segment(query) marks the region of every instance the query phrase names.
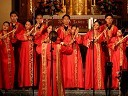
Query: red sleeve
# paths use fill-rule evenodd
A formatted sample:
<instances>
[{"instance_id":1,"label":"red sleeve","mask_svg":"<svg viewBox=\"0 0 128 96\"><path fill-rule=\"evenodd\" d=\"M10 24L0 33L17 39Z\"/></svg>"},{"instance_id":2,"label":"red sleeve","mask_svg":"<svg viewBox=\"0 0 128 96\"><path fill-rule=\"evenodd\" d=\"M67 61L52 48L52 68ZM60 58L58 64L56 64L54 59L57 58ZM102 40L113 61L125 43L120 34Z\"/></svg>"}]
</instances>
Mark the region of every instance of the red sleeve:
<instances>
[{"instance_id":1,"label":"red sleeve","mask_svg":"<svg viewBox=\"0 0 128 96\"><path fill-rule=\"evenodd\" d=\"M40 37L40 35L45 33L47 30L47 26L45 25L43 25L43 29L39 30L41 31L36 32L35 37L36 38Z\"/></svg>"},{"instance_id":2,"label":"red sleeve","mask_svg":"<svg viewBox=\"0 0 128 96\"><path fill-rule=\"evenodd\" d=\"M103 33L101 32L98 36L100 35L100 37L96 38L98 40L96 42L100 43L106 40L105 39L105 38Z\"/></svg>"},{"instance_id":3,"label":"red sleeve","mask_svg":"<svg viewBox=\"0 0 128 96\"><path fill-rule=\"evenodd\" d=\"M58 35L59 37L61 33L61 28L60 27L57 31Z\"/></svg>"},{"instance_id":4,"label":"red sleeve","mask_svg":"<svg viewBox=\"0 0 128 96\"><path fill-rule=\"evenodd\" d=\"M112 37L109 42L108 45L109 48L114 50L115 44L117 42L116 39L118 37Z\"/></svg>"},{"instance_id":5,"label":"red sleeve","mask_svg":"<svg viewBox=\"0 0 128 96\"><path fill-rule=\"evenodd\" d=\"M61 27L57 30L58 36L59 37L61 42L64 40L64 32L62 31L62 27Z\"/></svg>"},{"instance_id":6,"label":"red sleeve","mask_svg":"<svg viewBox=\"0 0 128 96\"><path fill-rule=\"evenodd\" d=\"M22 30L20 33L16 34L17 39L22 41L26 41L27 38L24 36L25 30Z\"/></svg>"},{"instance_id":7,"label":"red sleeve","mask_svg":"<svg viewBox=\"0 0 128 96\"><path fill-rule=\"evenodd\" d=\"M2 45L2 40L0 38L0 45Z\"/></svg>"},{"instance_id":8,"label":"red sleeve","mask_svg":"<svg viewBox=\"0 0 128 96\"><path fill-rule=\"evenodd\" d=\"M115 26L114 26L112 34L112 37L118 36L117 35L118 28Z\"/></svg>"},{"instance_id":9,"label":"red sleeve","mask_svg":"<svg viewBox=\"0 0 128 96\"><path fill-rule=\"evenodd\" d=\"M89 39L89 38L91 31L89 31L84 35L83 40L83 45L87 47L88 47Z\"/></svg>"},{"instance_id":10,"label":"red sleeve","mask_svg":"<svg viewBox=\"0 0 128 96\"><path fill-rule=\"evenodd\" d=\"M82 37L81 36L77 36L79 37L75 37L77 38L75 39L77 43L78 44L82 44Z\"/></svg>"},{"instance_id":11,"label":"red sleeve","mask_svg":"<svg viewBox=\"0 0 128 96\"><path fill-rule=\"evenodd\" d=\"M101 25L99 30L101 31L99 32L103 32L105 28L105 25Z\"/></svg>"},{"instance_id":12,"label":"red sleeve","mask_svg":"<svg viewBox=\"0 0 128 96\"><path fill-rule=\"evenodd\" d=\"M41 47L43 46L40 45L36 47L36 50L38 54L41 54Z\"/></svg>"},{"instance_id":13,"label":"red sleeve","mask_svg":"<svg viewBox=\"0 0 128 96\"><path fill-rule=\"evenodd\" d=\"M42 40L44 40L46 35L44 34L43 34L37 38L35 38L34 43L38 45L41 45Z\"/></svg>"},{"instance_id":14,"label":"red sleeve","mask_svg":"<svg viewBox=\"0 0 128 96\"><path fill-rule=\"evenodd\" d=\"M22 24L18 22L17 25L18 26L15 33L17 34L21 32L21 31L25 29L23 25Z\"/></svg>"},{"instance_id":15,"label":"red sleeve","mask_svg":"<svg viewBox=\"0 0 128 96\"><path fill-rule=\"evenodd\" d=\"M61 48L60 52L64 54L68 55L72 54L73 50L71 46L61 46Z\"/></svg>"}]
</instances>

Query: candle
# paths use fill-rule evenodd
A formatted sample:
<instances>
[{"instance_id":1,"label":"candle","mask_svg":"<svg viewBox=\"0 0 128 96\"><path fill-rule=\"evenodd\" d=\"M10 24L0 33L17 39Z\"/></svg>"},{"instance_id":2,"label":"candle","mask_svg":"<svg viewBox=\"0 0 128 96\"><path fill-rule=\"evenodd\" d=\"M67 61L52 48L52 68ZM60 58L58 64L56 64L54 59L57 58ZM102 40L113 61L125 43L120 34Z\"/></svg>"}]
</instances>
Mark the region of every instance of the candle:
<instances>
[{"instance_id":1,"label":"candle","mask_svg":"<svg viewBox=\"0 0 128 96\"><path fill-rule=\"evenodd\" d=\"M91 21L91 28L93 28L93 17L89 18L91 19L90 23Z\"/></svg>"},{"instance_id":2,"label":"candle","mask_svg":"<svg viewBox=\"0 0 128 96\"><path fill-rule=\"evenodd\" d=\"M91 27L91 19L88 19L88 28L90 31Z\"/></svg>"},{"instance_id":3,"label":"candle","mask_svg":"<svg viewBox=\"0 0 128 96\"><path fill-rule=\"evenodd\" d=\"M94 0L94 7L96 4L96 0Z\"/></svg>"}]
</instances>

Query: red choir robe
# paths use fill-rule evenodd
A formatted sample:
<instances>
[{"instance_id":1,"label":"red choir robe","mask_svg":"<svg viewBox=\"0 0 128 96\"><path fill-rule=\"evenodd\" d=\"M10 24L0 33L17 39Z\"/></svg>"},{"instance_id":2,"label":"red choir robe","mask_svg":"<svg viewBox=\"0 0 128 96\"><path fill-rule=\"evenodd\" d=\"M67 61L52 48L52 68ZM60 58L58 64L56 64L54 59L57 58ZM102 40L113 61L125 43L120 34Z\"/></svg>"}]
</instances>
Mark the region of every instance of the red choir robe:
<instances>
[{"instance_id":1,"label":"red choir robe","mask_svg":"<svg viewBox=\"0 0 128 96\"><path fill-rule=\"evenodd\" d=\"M79 44L82 44L81 36L79 36L75 38L75 40L71 45L73 49L73 53L69 55L64 54L63 57L62 61L63 69L64 83L64 87L67 88L84 88L84 83L83 79L84 81L83 68L82 59L80 51ZM66 44L70 43L72 39L72 37L70 34L66 36L63 42Z\"/></svg>"},{"instance_id":2,"label":"red choir robe","mask_svg":"<svg viewBox=\"0 0 128 96\"><path fill-rule=\"evenodd\" d=\"M13 43L14 52L15 64L15 72L16 70L15 75L15 80L14 84L15 82L15 87L18 87L18 72L19 64L20 62L19 63L20 59L19 57L21 56L19 56L20 54L19 55L20 51L21 42L17 39L17 35L20 31L21 32L22 29L23 31L24 27L20 22L16 22L15 27L16 28L15 35L16 41L17 42ZM13 30L14 28L12 24L12 22L10 22L10 30Z\"/></svg>"},{"instance_id":3,"label":"red choir robe","mask_svg":"<svg viewBox=\"0 0 128 96\"><path fill-rule=\"evenodd\" d=\"M42 61L40 73L40 78L39 87L38 96L53 96L52 93L52 91L54 95L55 96L65 96L65 93L63 85L62 67L61 63L63 62L61 62L62 56L60 55L65 54L71 54L72 52L72 48L68 47L62 46L61 45L56 43L52 43L52 46L54 50L53 51L53 72L51 72L51 51L50 53L51 47L51 43L44 43L40 46L36 46L38 47L36 49L39 54L41 54ZM52 90L52 81L53 83L53 91ZM52 77L53 75L53 79Z\"/></svg>"},{"instance_id":4,"label":"red choir robe","mask_svg":"<svg viewBox=\"0 0 128 96\"><path fill-rule=\"evenodd\" d=\"M69 24L67 31L65 31L64 26L65 25L61 26L60 26L57 31L58 35L59 38L61 42L63 41L66 35L68 35L70 30L71 30L71 26Z\"/></svg>"},{"instance_id":5,"label":"red choir robe","mask_svg":"<svg viewBox=\"0 0 128 96\"><path fill-rule=\"evenodd\" d=\"M126 39L123 40L123 42L116 46L114 45L122 39L122 38L121 36L119 40L119 37L113 37L110 42L109 45L109 47L113 50L112 59L113 66L112 69L112 88L117 89L119 86L118 87L119 81L117 77L120 75L118 74L120 71L120 66L122 66L122 69L128 69L128 66L126 54Z\"/></svg>"},{"instance_id":6,"label":"red choir robe","mask_svg":"<svg viewBox=\"0 0 128 96\"><path fill-rule=\"evenodd\" d=\"M88 47L86 55L85 70L85 89L89 89L94 88L95 90L104 89L104 55L101 48L101 44L100 44L102 40L100 36L99 40L94 43L94 49L92 44L89 44L89 40L93 40L93 30L89 30L91 31L88 31L85 35L83 39L83 46L84 44L87 48ZM94 38L98 37L100 33L96 33L94 36Z\"/></svg>"},{"instance_id":7,"label":"red choir robe","mask_svg":"<svg viewBox=\"0 0 128 96\"><path fill-rule=\"evenodd\" d=\"M105 24L101 26L100 27L100 32L104 32L102 31L106 30L104 33L104 41L107 41L107 46L109 53L108 52L110 59L109 57L110 60L108 61L111 61L111 56L112 58L111 54L112 56L113 52L108 46L109 43L111 38L116 36L117 34L118 29L115 25L111 25L113 26L109 29L111 30L109 30L106 24Z\"/></svg>"},{"instance_id":8,"label":"red choir robe","mask_svg":"<svg viewBox=\"0 0 128 96\"><path fill-rule=\"evenodd\" d=\"M9 37L6 37L8 38L1 39L0 42L0 72L1 70L0 76L1 74L0 79L1 77L0 82L0 87L4 89L8 89L6 90L10 89L13 89L14 85L14 80L15 68L14 55L14 51L12 45L12 43L15 43L12 41L16 41L11 39L13 38ZM1 83L2 81L2 85Z\"/></svg>"},{"instance_id":9,"label":"red choir robe","mask_svg":"<svg viewBox=\"0 0 128 96\"><path fill-rule=\"evenodd\" d=\"M17 33L17 39L21 41L20 56L20 63L18 72L19 76L18 74L18 79L19 87L30 87L34 85L35 87L37 84L37 72L36 57L36 49L35 51L33 40L29 40L28 37L24 36L26 32L26 30L22 30L18 35Z\"/></svg>"}]
</instances>

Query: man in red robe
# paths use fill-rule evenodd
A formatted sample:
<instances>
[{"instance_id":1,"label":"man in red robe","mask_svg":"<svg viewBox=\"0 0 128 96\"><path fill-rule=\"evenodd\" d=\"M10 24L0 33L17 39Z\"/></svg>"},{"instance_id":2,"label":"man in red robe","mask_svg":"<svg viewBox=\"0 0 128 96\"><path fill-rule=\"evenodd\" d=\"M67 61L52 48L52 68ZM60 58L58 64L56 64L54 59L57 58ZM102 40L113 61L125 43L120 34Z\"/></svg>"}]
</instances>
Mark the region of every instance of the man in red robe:
<instances>
[{"instance_id":1,"label":"man in red robe","mask_svg":"<svg viewBox=\"0 0 128 96\"><path fill-rule=\"evenodd\" d=\"M83 68L82 59L80 51L79 44L82 44L82 40L80 35L78 34L79 30L79 28L75 25L74 24L71 28L71 30L67 36L66 35L63 41L63 45L68 46L66 45L70 46L69 45L73 48L73 53L70 55L68 55L64 54L63 57L62 61L64 62L62 62L63 68L64 84L64 87L67 88L84 88L84 80L83 75L84 77L83 72Z\"/></svg>"},{"instance_id":2,"label":"man in red robe","mask_svg":"<svg viewBox=\"0 0 128 96\"><path fill-rule=\"evenodd\" d=\"M34 35L35 45L36 43L35 48L37 45L37 43L38 45L40 41L39 39L41 39L43 34L43 37L46 32L47 26L44 22L43 15L44 14L39 13L36 15L36 19L34 20L36 20L36 24L34 26L36 27L34 31L35 31L33 35ZM37 68L37 70L40 70L40 65L41 61L40 63L41 59L41 58L39 54L36 54ZM39 78L40 74L38 71L37 76L37 82L39 82ZM38 41L39 41L39 42L38 42Z\"/></svg>"},{"instance_id":3,"label":"man in red robe","mask_svg":"<svg viewBox=\"0 0 128 96\"><path fill-rule=\"evenodd\" d=\"M57 32L61 42L63 41L66 35L68 35L71 28L70 23L70 16L68 15L64 15L62 18L63 25L58 28Z\"/></svg>"},{"instance_id":4,"label":"man in red robe","mask_svg":"<svg viewBox=\"0 0 128 96\"><path fill-rule=\"evenodd\" d=\"M24 26L19 22L18 21L18 13L16 11L12 11L11 13L10 11L10 30L16 29L16 30L15 34L19 33L23 28L24 30Z\"/></svg>"},{"instance_id":5,"label":"man in red robe","mask_svg":"<svg viewBox=\"0 0 128 96\"><path fill-rule=\"evenodd\" d=\"M118 29L113 23L113 15L111 14L106 14L105 17L106 24L105 24L101 26L100 27L100 32L103 32L104 34L104 41L107 43L105 44L109 44L109 42L111 39L111 38L116 36L117 34ZM106 45L108 48L109 54L108 52L110 59L109 57L110 60L105 60L107 61L111 61L111 60L112 49L111 51L107 45Z\"/></svg>"},{"instance_id":6,"label":"man in red robe","mask_svg":"<svg viewBox=\"0 0 128 96\"><path fill-rule=\"evenodd\" d=\"M110 42L111 38L117 36L117 33L118 29L113 23L113 15L111 14L106 14L105 17L106 24L105 24L100 27L100 31L104 33L104 42L106 43L102 43L102 49L104 50L105 56L105 64L106 62L105 67L105 71L106 69L105 76L105 88L108 89L111 89L109 88L113 86L111 86L112 84L110 83L115 83L111 81L113 81L111 77L112 77L112 74L114 70L113 71L114 67L114 65L112 69L112 58L113 50L111 50L108 46L108 45ZM107 93L107 91L106 89L106 93Z\"/></svg>"},{"instance_id":7,"label":"man in red robe","mask_svg":"<svg viewBox=\"0 0 128 96\"><path fill-rule=\"evenodd\" d=\"M36 25L34 26L37 26L34 34L35 35L35 39L39 37L43 34L44 34L47 27L47 26L44 22L43 15L41 14L37 14L36 17Z\"/></svg>"},{"instance_id":8,"label":"man in red robe","mask_svg":"<svg viewBox=\"0 0 128 96\"><path fill-rule=\"evenodd\" d=\"M18 87L18 73L19 63L20 57L19 59L20 45L20 41L18 40L17 39L16 35L22 30L24 29L24 26L19 22L18 21L18 13L15 11L11 11L10 14L10 30L15 30L16 28L16 30L14 34L15 36L14 37L16 38L16 43L13 44L14 50L15 64L15 72L16 70L15 75L15 87Z\"/></svg>"}]
</instances>

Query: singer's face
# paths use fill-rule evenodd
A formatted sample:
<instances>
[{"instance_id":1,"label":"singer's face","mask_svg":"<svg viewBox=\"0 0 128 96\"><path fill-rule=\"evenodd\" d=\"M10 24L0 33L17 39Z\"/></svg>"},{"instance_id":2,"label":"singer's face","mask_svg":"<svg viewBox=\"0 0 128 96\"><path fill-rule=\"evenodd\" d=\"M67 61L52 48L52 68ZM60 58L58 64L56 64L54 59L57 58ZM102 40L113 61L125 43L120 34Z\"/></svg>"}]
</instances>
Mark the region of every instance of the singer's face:
<instances>
[{"instance_id":1,"label":"singer's face","mask_svg":"<svg viewBox=\"0 0 128 96\"><path fill-rule=\"evenodd\" d=\"M10 18L11 20L11 22L17 22L18 16L15 14L11 14Z\"/></svg>"},{"instance_id":2,"label":"singer's face","mask_svg":"<svg viewBox=\"0 0 128 96\"><path fill-rule=\"evenodd\" d=\"M9 24L8 23L4 23L2 27L3 31L5 31L9 30Z\"/></svg>"},{"instance_id":3,"label":"singer's face","mask_svg":"<svg viewBox=\"0 0 128 96\"><path fill-rule=\"evenodd\" d=\"M25 24L26 31L27 30L29 30L32 26L30 22L28 20Z\"/></svg>"},{"instance_id":4,"label":"singer's face","mask_svg":"<svg viewBox=\"0 0 128 96\"><path fill-rule=\"evenodd\" d=\"M107 24L112 24L113 20L114 19L110 16L107 16L105 20Z\"/></svg>"},{"instance_id":5,"label":"singer's face","mask_svg":"<svg viewBox=\"0 0 128 96\"><path fill-rule=\"evenodd\" d=\"M94 30L98 30L100 26L98 22L95 22L94 25Z\"/></svg>"},{"instance_id":6,"label":"singer's face","mask_svg":"<svg viewBox=\"0 0 128 96\"><path fill-rule=\"evenodd\" d=\"M122 34L121 30L118 30L117 32L117 36L122 36Z\"/></svg>"},{"instance_id":7,"label":"singer's face","mask_svg":"<svg viewBox=\"0 0 128 96\"><path fill-rule=\"evenodd\" d=\"M62 21L64 25L69 25L70 20L69 17L65 16Z\"/></svg>"},{"instance_id":8,"label":"singer's face","mask_svg":"<svg viewBox=\"0 0 128 96\"><path fill-rule=\"evenodd\" d=\"M47 32L50 33L52 30L52 26L50 26L47 28Z\"/></svg>"},{"instance_id":9,"label":"singer's face","mask_svg":"<svg viewBox=\"0 0 128 96\"><path fill-rule=\"evenodd\" d=\"M71 32L73 34L75 34L76 28L77 27L72 27Z\"/></svg>"},{"instance_id":10,"label":"singer's face","mask_svg":"<svg viewBox=\"0 0 128 96\"><path fill-rule=\"evenodd\" d=\"M37 23L42 23L43 21L43 17L41 15L37 15L36 20Z\"/></svg>"}]
</instances>

